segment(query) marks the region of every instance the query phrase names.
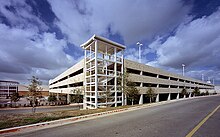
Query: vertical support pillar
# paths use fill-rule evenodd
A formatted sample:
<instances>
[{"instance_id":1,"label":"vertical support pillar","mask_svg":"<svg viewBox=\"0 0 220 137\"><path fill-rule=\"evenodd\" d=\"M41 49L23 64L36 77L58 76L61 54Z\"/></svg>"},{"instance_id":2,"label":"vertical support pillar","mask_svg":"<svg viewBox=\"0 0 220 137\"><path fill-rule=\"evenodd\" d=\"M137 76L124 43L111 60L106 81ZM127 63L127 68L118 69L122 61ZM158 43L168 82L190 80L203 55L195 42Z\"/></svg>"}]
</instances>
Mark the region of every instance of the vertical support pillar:
<instances>
[{"instance_id":1,"label":"vertical support pillar","mask_svg":"<svg viewBox=\"0 0 220 137\"><path fill-rule=\"evenodd\" d=\"M184 95L183 98L186 98L186 95Z\"/></svg>"},{"instance_id":2,"label":"vertical support pillar","mask_svg":"<svg viewBox=\"0 0 220 137\"><path fill-rule=\"evenodd\" d=\"M114 74L115 80L114 85L115 89L114 87L115 91L115 107L117 107L117 54L116 47L114 47L114 56L115 54L114 60L115 64L114 65Z\"/></svg>"},{"instance_id":3,"label":"vertical support pillar","mask_svg":"<svg viewBox=\"0 0 220 137\"><path fill-rule=\"evenodd\" d=\"M98 90L98 75L97 77L98 71L98 64L97 60L98 48L97 39L95 42L95 110L98 106L98 92L97 94Z\"/></svg>"},{"instance_id":4,"label":"vertical support pillar","mask_svg":"<svg viewBox=\"0 0 220 137\"><path fill-rule=\"evenodd\" d=\"M171 99L171 93L169 93L167 100L168 101L172 100Z\"/></svg>"},{"instance_id":5,"label":"vertical support pillar","mask_svg":"<svg viewBox=\"0 0 220 137\"><path fill-rule=\"evenodd\" d=\"M86 62L87 55L86 50L88 49L85 49L84 54L84 70L83 68L84 74L84 84L83 82L84 86L84 90L83 93L84 91L83 96L83 109L86 109L86 105L87 107L86 102L86 95L87 97L86 92L87 92L86 85L87 87L86 81L87 83L86 78L87 69ZM91 57L91 53L90 51L90 55Z\"/></svg>"},{"instance_id":6,"label":"vertical support pillar","mask_svg":"<svg viewBox=\"0 0 220 137\"><path fill-rule=\"evenodd\" d=\"M143 94L140 95L139 104L143 104Z\"/></svg>"},{"instance_id":7,"label":"vertical support pillar","mask_svg":"<svg viewBox=\"0 0 220 137\"><path fill-rule=\"evenodd\" d=\"M159 102L159 92L156 97L156 102Z\"/></svg>"},{"instance_id":8,"label":"vertical support pillar","mask_svg":"<svg viewBox=\"0 0 220 137\"><path fill-rule=\"evenodd\" d=\"M59 102L59 93L57 93L57 99ZM62 90L61 89L61 91L62 91Z\"/></svg>"},{"instance_id":9,"label":"vertical support pillar","mask_svg":"<svg viewBox=\"0 0 220 137\"><path fill-rule=\"evenodd\" d=\"M142 76L143 75L143 71L140 71L140 75ZM140 87L143 87L143 82L141 82L140 85Z\"/></svg>"},{"instance_id":10,"label":"vertical support pillar","mask_svg":"<svg viewBox=\"0 0 220 137\"><path fill-rule=\"evenodd\" d=\"M8 98L10 96L9 85L8 83Z\"/></svg>"},{"instance_id":11,"label":"vertical support pillar","mask_svg":"<svg viewBox=\"0 0 220 137\"><path fill-rule=\"evenodd\" d=\"M16 93L18 93L18 84L16 84Z\"/></svg>"},{"instance_id":12,"label":"vertical support pillar","mask_svg":"<svg viewBox=\"0 0 220 137\"><path fill-rule=\"evenodd\" d=\"M67 94L67 104L71 103L70 102L70 94Z\"/></svg>"},{"instance_id":13,"label":"vertical support pillar","mask_svg":"<svg viewBox=\"0 0 220 137\"><path fill-rule=\"evenodd\" d=\"M124 95L124 105L127 105L127 97L128 96Z\"/></svg>"},{"instance_id":14,"label":"vertical support pillar","mask_svg":"<svg viewBox=\"0 0 220 137\"><path fill-rule=\"evenodd\" d=\"M179 93L177 93L177 96L176 98L178 101L179 97Z\"/></svg>"},{"instance_id":15,"label":"vertical support pillar","mask_svg":"<svg viewBox=\"0 0 220 137\"><path fill-rule=\"evenodd\" d=\"M127 105L127 102L126 97L124 93L124 87L123 89L124 85L124 81L123 76L124 78L123 74L124 76L124 58L123 54L124 56L124 51L120 51L122 52L121 59L122 64L121 67L121 75L122 81L121 79L122 84L121 82L122 89L121 87L122 92L121 90L122 94L122 106Z\"/></svg>"},{"instance_id":16,"label":"vertical support pillar","mask_svg":"<svg viewBox=\"0 0 220 137\"><path fill-rule=\"evenodd\" d=\"M191 93L192 95L191 91L189 94L189 98L193 97L192 96Z\"/></svg>"}]
</instances>

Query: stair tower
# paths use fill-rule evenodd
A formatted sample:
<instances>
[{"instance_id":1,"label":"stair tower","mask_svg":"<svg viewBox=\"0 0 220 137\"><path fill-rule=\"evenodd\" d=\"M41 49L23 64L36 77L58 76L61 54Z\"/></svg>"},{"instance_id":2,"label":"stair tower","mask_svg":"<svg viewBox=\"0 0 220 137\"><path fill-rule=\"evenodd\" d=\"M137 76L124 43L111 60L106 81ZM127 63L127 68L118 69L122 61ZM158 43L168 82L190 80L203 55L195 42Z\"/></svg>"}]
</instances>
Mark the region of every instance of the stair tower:
<instances>
[{"instance_id":1,"label":"stair tower","mask_svg":"<svg viewBox=\"0 0 220 137\"><path fill-rule=\"evenodd\" d=\"M85 57L84 60L84 72L85 76L84 85L84 108L89 109L106 107L111 106L118 106L123 105L124 96L121 88L121 83L119 83L119 82L122 77L124 64L123 63L123 55L125 47L125 46L122 45L104 38L99 36L94 35L93 37L83 44L81 46L84 50Z\"/></svg>"}]
</instances>

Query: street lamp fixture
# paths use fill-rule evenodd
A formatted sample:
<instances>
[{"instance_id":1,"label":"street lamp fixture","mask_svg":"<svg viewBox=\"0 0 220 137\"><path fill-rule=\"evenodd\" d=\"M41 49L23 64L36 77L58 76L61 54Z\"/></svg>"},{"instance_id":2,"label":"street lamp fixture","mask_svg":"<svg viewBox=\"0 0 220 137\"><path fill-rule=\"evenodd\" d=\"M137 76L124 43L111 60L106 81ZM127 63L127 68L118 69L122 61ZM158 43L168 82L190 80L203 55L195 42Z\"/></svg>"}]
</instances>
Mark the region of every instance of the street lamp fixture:
<instances>
[{"instance_id":1,"label":"street lamp fixture","mask_svg":"<svg viewBox=\"0 0 220 137\"><path fill-rule=\"evenodd\" d=\"M182 74L184 77L185 73L185 71L184 73L185 69L185 64L182 64Z\"/></svg>"},{"instance_id":2,"label":"street lamp fixture","mask_svg":"<svg viewBox=\"0 0 220 137\"><path fill-rule=\"evenodd\" d=\"M138 45L139 49L139 63L141 63L141 46L142 46L144 45L139 42L135 43Z\"/></svg>"}]
</instances>

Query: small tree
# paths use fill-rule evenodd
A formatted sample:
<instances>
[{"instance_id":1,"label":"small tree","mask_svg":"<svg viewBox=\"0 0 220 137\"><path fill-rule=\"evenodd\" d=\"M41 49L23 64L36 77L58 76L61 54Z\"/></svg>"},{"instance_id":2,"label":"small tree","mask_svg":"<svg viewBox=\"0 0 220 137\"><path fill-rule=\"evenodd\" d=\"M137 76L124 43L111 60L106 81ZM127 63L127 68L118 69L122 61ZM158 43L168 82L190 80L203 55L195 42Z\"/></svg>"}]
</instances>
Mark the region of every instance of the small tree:
<instances>
[{"instance_id":1,"label":"small tree","mask_svg":"<svg viewBox=\"0 0 220 137\"><path fill-rule=\"evenodd\" d=\"M134 101L138 98L139 92L140 91L136 88L136 84L134 82L128 81L126 87L125 91L124 91L128 98L129 99L131 100L132 104L133 105L134 105Z\"/></svg>"},{"instance_id":2,"label":"small tree","mask_svg":"<svg viewBox=\"0 0 220 137\"><path fill-rule=\"evenodd\" d=\"M109 89L106 89L106 90L103 95L103 98L106 104L107 109L108 107L108 102L112 99L111 96L112 94Z\"/></svg>"},{"instance_id":3,"label":"small tree","mask_svg":"<svg viewBox=\"0 0 220 137\"><path fill-rule=\"evenodd\" d=\"M196 96L199 96L200 95L200 91L198 87L195 87L194 92L193 90L193 94Z\"/></svg>"},{"instance_id":4,"label":"small tree","mask_svg":"<svg viewBox=\"0 0 220 137\"><path fill-rule=\"evenodd\" d=\"M146 92L147 97L150 99L150 104L156 95L154 91L151 87L151 86L150 84Z\"/></svg>"},{"instance_id":5,"label":"small tree","mask_svg":"<svg viewBox=\"0 0 220 137\"><path fill-rule=\"evenodd\" d=\"M15 104L16 107L16 102L19 101L20 97L18 93L19 92L13 92L13 93L10 98L11 98L11 103L14 102Z\"/></svg>"},{"instance_id":6,"label":"small tree","mask_svg":"<svg viewBox=\"0 0 220 137\"><path fill-rule=\"evenodd\" d=\"M208 95L209 95L209 91L207 89L205 94Z\"/></svg>"},{"instance_id":7,"label":"small tree","mask_svg":"<svg viewBox=\"0 0 220 137\"><path fill-rule=\"evenodd\" d=\"M126 97L132 101L132 106L134 103L134 102L137 98L139 94L139 90L136 88L136 84L132 82L129 78L129 72L128 74L126 70L124 70L123 74L119 77L118 81L118 85L120 85L119 88L123 93ZM125 103L124 101L123 103Z\"/></svg>"},{"instance_id":8,"label":"small tree","mask_svg":"<svg viewBox=\"0 0 220 137\"><path fill-rule=\"evenodd\" d=\"M38 103L37 101L37 97L41 97L41 94L42 88L39 86L43 83L39 80L40 79L34 76L32 76L31 80L30 78L30 83L27 88L28 88L28 95L30 98L30 104L34 104L32 106L32 112L35 112L35 108L36 110L35 105L36 107Z\"/></svg>"},{"instance_id":9,"label":"small tree","mask_svg":"<svg viewBox=\"0 0 220 137\"><path fill-rule=\"evenodd\" d=\"M71 97L71 101L75 103L79 103L83 102L82 90L81 92L81 90L77 88L77 89L72 90L72 92L75 94Z\"/></svg>"},{"instance_id":10,"label":"small tree","mask_svg":"<svg viewBox=\"0 0 220 137\"><path fill-rule=\"evenodd\" d=\"M184 87L181 92L182 97L183 96L186 96L188 93L186 88Z\"/></svg>"},{"instance_id":11,"label":"small tree","mask_svg":"<svg viewBox=\"0 0 220 137\"><path fill-rule=\"evenodd\" d=\"M48 100L49 102L53 102L57 101L57 99L55 95L49 95Z\"/></svg>"}]
</instances>

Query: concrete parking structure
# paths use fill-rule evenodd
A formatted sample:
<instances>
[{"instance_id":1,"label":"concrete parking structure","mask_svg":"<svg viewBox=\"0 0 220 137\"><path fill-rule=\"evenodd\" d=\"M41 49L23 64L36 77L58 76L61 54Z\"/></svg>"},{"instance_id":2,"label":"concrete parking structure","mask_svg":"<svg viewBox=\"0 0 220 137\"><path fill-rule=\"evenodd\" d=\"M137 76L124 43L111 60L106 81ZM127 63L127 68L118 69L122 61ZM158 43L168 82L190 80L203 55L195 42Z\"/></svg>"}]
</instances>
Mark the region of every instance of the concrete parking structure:
<instances>
[{"instance_id":1,"label":"concrete parking structure","mask_svg":"<svg viewBox=\"0 0 220 137\"><path fill-rule=\"evenodd\" d=\"M140 92L139 104L143 104L147 98L145 98L146 90L150 87L154 90L157 95L156 101L170 100L175 99L179 99L181 90L185 88L189 93L188 97L191 97L193 91L197 86L202 93L207 91L214 92L214 85L203 81L183 76L165 71L158 68L152 67L147 65L124 59L124 55L125 46L122 45L99 36L94 35L93 37L80 46L85 50L85 54L84 59L80 61L76 64L55 78L49 81L49 92L56 93L58 97L60 93L61 94L66 94L68 102L70 99L70 95L74 93L74 89L80 89L84 98L84 108L94 108L105 107L108 105L113 106L117 106L126 105L126 95L123 94L123 89L120 88L122 83L119 83L119 79L122 78L123 73L127 72L131 81L135 83ZM102 100L109 91L111 98L105 104Z\"/></svg>"}]
</instances>

